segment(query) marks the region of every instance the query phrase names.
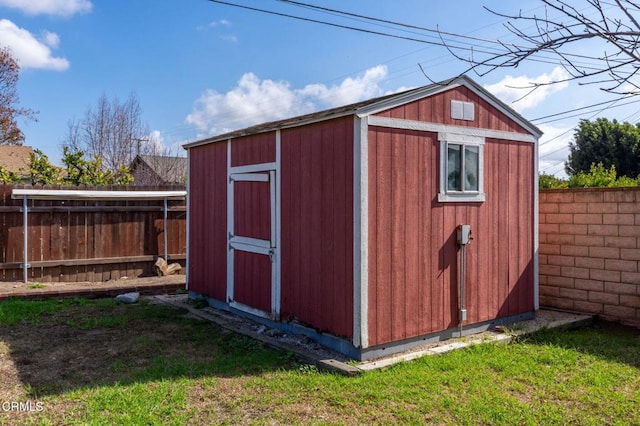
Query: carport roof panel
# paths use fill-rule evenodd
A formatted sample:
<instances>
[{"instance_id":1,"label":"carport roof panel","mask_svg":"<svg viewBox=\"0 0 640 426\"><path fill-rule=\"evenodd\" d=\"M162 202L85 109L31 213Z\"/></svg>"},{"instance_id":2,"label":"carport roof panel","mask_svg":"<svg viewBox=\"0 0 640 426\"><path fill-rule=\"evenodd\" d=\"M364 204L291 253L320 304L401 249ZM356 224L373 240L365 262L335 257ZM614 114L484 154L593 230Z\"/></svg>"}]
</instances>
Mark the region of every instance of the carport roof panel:
<instances>
[{"instance_id":1,"label":"carport roof panel","mask_svg":"<svg viewBox=\"0 0 640 426\"><path fill-rule=\"evenodd\" d=\"M101 200L106 201L110 200L114 201L133 200L162 200L167 199L178 200L185 199L187 191L110 191L88 190L58 190L36 189L12 189L12 199L20 199L26 196L28 199L51 200Z\"/></svg>"}]
</instances>

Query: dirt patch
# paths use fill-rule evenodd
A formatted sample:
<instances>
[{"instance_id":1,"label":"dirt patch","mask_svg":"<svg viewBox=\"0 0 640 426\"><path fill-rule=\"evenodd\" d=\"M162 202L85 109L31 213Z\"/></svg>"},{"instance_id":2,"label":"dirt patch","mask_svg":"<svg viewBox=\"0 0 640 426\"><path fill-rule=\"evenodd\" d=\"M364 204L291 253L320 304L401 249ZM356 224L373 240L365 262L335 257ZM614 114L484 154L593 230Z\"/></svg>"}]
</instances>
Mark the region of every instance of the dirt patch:
<instances>
[{"instance_id":1,"label":"dirt patch","mask_svg":"<svg viewBox=\"0 0 640 426\"><path fill-rule=\"evenodd\" d=\"M156 276L129 278L124 276L120 279L101 282L57 282L43 283L36 281L31 281L27 283L12 281L0 282L0 300L10 297L35 297L39 298L80 295L86 297L96 296L94 297L110 296L117 292L142 291L156 289L165 289L170 290L178 288L184 288L186 281L186 275L173 275L160 277Z\"/></svg>"}]
</instances>

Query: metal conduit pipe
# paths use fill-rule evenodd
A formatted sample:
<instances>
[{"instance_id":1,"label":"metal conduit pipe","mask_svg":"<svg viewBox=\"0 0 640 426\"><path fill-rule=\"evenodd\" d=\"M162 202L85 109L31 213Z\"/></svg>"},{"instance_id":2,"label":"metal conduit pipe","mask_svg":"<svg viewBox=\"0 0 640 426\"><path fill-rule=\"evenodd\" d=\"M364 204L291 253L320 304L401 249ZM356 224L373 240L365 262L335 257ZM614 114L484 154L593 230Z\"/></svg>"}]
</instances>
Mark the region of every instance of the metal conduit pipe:
<instances>
[{"instance_id":1,"label":"metal conduit pipe","mask_svg":"<svg viewBox=\"0 0 640 426\"><path fill-rule=\"evenodd\" d=\"M458 225L457 230L457 243L460 249L460 259L459 282L459 333L461 338L463 334L463 325L467 318L467 312L465 302L465 298L466 286L465 282L466 268L466 246L470 244L472 239L470 225Z\"/></svg>"}]
</instances>

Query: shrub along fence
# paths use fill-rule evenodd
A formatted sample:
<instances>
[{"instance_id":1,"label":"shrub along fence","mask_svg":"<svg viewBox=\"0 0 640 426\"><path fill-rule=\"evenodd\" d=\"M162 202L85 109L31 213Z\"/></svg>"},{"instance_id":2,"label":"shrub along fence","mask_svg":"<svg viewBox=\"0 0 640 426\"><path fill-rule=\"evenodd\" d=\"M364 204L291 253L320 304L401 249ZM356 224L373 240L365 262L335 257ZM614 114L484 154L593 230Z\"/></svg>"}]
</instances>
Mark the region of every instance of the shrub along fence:
<instances>
[{"instance_id":1,"label":"shrub along fence","mask_svg":"<svg viewBox=\"0 0 640 426\"><path fill-rule=\"evenodd\" d=\"M540 305L550 307L597 314L604 318L634 325L640 325L640 188L590 188L580 189L540 190L539 253Z\"/></svg>"},{"instance_id":2,"label":"shrub along fence","mask_svg":"<svg viewBox=\"0 0 640 426\"><path fill-rule=\"evenodd\" d=\"M27 232L28 280L41 282L72 281L88 281L95 282L126 277L137 277L151 274L154 262L165 254L165 240L169 262L178 262L183 265L186 258L186 205L184 200L167 200L166 236L164 229L164 200L74 200L62 199L50 200L28 199ZM163 186L107 187L36 187L21 185L0 185L0 281L23 281L23 232L24 226L23 199L12 199L12 189L72 189L110 191L134 190L139 191L169 191L184 190L185 186L167 185Z\"/></svg>"}]
</instances>

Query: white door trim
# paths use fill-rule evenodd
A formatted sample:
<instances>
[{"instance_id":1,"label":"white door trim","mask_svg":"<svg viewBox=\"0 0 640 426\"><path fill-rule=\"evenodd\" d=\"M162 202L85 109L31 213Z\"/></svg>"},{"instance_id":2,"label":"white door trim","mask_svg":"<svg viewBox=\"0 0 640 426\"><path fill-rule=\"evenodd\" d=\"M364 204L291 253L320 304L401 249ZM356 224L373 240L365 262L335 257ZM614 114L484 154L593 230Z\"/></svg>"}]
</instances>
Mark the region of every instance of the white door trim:
<instances>
[{"instance_id":1,"label":"white door trim","mask_svg":"<svg viewBox=\"0 0 640 426\"><path fill-rule=\"evenodd\" d=\"M231 166L231 140L227 141L227 204L227 303L233 307L254 315L279 320L280 313L281 285L280 281L281 271L280 245L281 241L280 188L280 132L276 132L276 162L264 163L239 166ZM265 312L253 307L248 306L234 300L234 252L237 250L269 256L272 262L271 275L271 312ZM235 206L234 189L234 182L268 182L270 199L270 235L268 240L239 235L235 235L234 210Z\"/></svg>"}]
</instances>

